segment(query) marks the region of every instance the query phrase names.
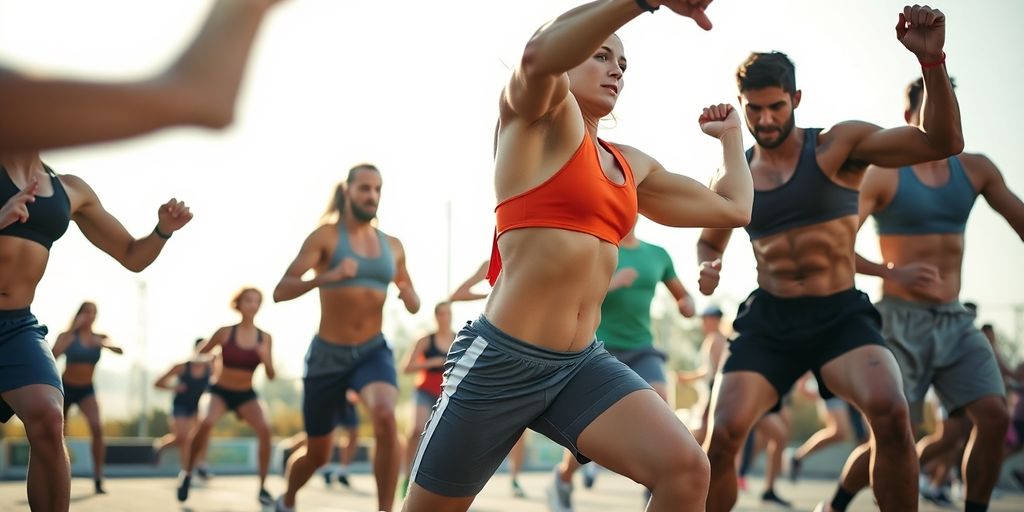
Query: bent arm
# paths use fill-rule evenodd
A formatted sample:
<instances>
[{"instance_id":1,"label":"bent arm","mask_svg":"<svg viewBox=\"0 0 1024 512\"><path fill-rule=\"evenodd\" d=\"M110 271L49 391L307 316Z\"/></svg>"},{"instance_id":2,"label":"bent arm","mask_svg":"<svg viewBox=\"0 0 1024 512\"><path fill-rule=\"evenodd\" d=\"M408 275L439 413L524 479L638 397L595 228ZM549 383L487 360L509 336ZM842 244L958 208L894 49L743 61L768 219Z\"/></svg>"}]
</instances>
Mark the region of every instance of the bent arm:
<instances>
[{"instance_id":1,"label":"bent arm","mask_svg":"<svg viewBox=\"0 0 1024 512\"><path fill-rule=\"evenodd\" d=\"M106 253L132 272L140 272L153 263L160 253L167 241L153 232L141 238L135 239L115 217L104 208L97 195L83 180L70 176L63 176L67 183L80 193L83 198L81 205L73 214L73 218L83 234L92 244Z\"/></svg>"},{"instance_id":2,"label":"bent arm","mask_svg":"<svg viewBox=\"0 0 1024 512\"><path fill-rule=\"evenodd\" d=\"M321 237L322 228L313 232L304 242L299 252L273 291L273 302L281 302L295 299L316 288L329 282L326 274L319 274L308 280L304 280L302 276L317 265L323 257L325 246Z\"/></svg>"},{"instance_id":3,"label":"bent arm","mask_svg":"<svg viewBox=\"0 0 1024 512\"><path fill-rule=\"evenodd\" d=\"M0 138L0 151L54 148L121 139L147 133L163 127L178 125L196 125L217 128L227 126L233 119L237 95L253 40L268 8L276 0L219 0L214 6L200 32L186 51L165 72L148 80L120 83L94 83L70 80L34 78L7 70L0 70Z\"/></svg>"},{"instance_id":4,"label":"bent arm","mask_svg":"<svg viewBox=\"0 0 1024 512\"><path fill-rule=\"evenodd\" d=\"M503 100L518 117L528 122L533 122L544 117L567 98L569 87L567 72L591 57L611 35L628 22L643 13L635 0L600 0L576 7L544 25L535 33L525 47L520 63L515 69L504 93Z\"/></svg>"},{"instance_id":5,"label":"bent arm","mask_svg":"<svg viewBox=\"0 0 1024 512\"><path fill-rule=\"evenodd\" d=\"M646 166L650 171L638 186L637 191L640 211L643 215L660 224L677 227L696 227L733 228L747 225L750 219L753 197L752 179L741 146L741 138L737 132L731 131L723 137L723 148L726 156L721 172L708 188L688 177L668 172L655 160L634 149L629 151L642 166Z\"/></svg>"},{"instance_id":6,"label":"bent arm","mask_svg":"<svg viewBox=\"0 0 1024 512\"><path fill-rule=\"evenodd\" d=\"M170 383L172 379L178 376L184 371L184 364L177 364L156 380L154 384L154 388L170 391L175 391L175 389Z\"/></svg>"},{"instance_id":7,"label":"bent arm","mask_svg":"<svg viewBox=\"0 0 1024 512\"><path fill-rule=\"evenodd\" d=\"M451 295L449 299L450 302L479 300L487 297L487 294L475 293L471 291L472 287L485 279L489 263L488 261L484 261L474 274L461 284Z\"/></svg>"}]
</instances>

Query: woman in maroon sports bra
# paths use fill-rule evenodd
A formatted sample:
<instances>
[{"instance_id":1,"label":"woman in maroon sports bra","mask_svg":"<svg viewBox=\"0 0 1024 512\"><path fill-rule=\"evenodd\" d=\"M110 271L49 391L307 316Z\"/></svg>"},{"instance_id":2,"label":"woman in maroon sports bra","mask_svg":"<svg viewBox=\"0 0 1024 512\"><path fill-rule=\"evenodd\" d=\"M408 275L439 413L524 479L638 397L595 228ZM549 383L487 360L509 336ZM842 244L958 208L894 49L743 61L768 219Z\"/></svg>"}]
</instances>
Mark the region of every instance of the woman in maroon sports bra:
<instances>
[{"instance_id":1,"label":"woman in maroon sports bra","mask_svg":"<svg viewBox=\"0 0 1024 512\"><path fill-rule=\"evenodd\" d=\"M274 379L275 372L272 360L272 337L254 325L254 318L262 303L262 293L254 288L244 288L233 298L232 305L242 316L240 324L220 328L198 352L205 354L220 346L222 369L211 383L209 411L193 435L189 460L180 477L178 500L183 502L187 499L191 481L191 472L197 456L206 446L213 426L225 412L232 411L256 432L259 443L259 462L260 488L258 499L264 506L273 503L271 495L265 490L265 482L268 471L271 449L269 428L265 413L252 386L252 381L256 368L262 363L268 379Z\"/></svg>"}]
</instances>

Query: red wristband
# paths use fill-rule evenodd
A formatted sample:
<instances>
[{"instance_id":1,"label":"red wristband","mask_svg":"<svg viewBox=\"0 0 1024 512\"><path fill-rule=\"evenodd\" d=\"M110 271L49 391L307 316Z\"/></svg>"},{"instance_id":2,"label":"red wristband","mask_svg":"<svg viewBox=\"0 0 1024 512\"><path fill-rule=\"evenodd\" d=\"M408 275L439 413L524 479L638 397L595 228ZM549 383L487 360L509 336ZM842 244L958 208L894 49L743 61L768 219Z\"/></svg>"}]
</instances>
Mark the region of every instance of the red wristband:
<instances>
[{"instance_id":1,"label":"red wristband","mask_svg":"<svg viewBox=\"0 0 1024 512\"><path fill-rule=\"evenodd\" d=\"M929 69L933 68L938 67L944 64L946 60L946 55L944 51L941 57L938 61L926 62L919 61L920 65L921 65L922 69Z\"/></svg>"}]
</instances>

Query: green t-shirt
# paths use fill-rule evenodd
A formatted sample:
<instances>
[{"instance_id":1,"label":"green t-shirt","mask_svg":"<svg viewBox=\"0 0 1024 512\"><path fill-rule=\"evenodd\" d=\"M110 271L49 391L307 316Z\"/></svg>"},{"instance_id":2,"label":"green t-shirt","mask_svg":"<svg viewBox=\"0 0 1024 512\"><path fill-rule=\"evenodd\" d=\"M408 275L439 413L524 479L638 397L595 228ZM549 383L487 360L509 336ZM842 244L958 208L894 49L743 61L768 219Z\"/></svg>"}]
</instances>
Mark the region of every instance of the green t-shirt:
<instances>
[{"instance_id":1,"label":"green t-shirt","mask_svg":"<svg viewBox=\"0 0 1024 512\"><path fill-rule=\"evenodd\" d=\"M597 331L597 338L604 342L607 348L621 350L641 348L653 344L651 328L651 305L658 283L677 277L671 259L663 248L641 241L639 246L631 249L620 245L617 271L626 267L636 269L637 277L631 286L617 289L608 293L601 307L602 319Z\"/></svg>"}]
</instances>

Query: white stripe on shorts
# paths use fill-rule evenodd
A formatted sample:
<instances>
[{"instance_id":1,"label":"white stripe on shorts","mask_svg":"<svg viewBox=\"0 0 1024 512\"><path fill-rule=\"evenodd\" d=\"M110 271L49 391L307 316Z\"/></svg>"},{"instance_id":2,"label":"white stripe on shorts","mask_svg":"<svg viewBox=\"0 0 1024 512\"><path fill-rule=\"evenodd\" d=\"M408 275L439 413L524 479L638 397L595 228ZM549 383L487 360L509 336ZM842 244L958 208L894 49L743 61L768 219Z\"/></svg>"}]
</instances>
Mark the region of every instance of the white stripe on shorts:
<instances>
[{"instance_id":1,"label":"white stripe on shorts","mask_svg":"<svg viewBox=\"0 0 1024 512\"><path fill-rule=\"evenodd\" d=\"M488 342L484 338L477 336L460 359L455 364L443 387L441 395L435 410L431 416L418 446L417 453L409 480L410 484L415 482L421 460L426 449L440 419L447 407L451 396L456 392L459 385L475 364L478 358L488 346Z\"/></svg>"}]
</instances>

